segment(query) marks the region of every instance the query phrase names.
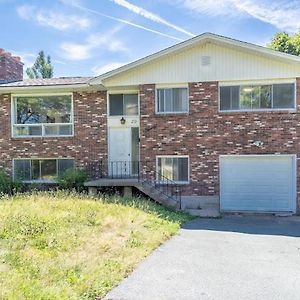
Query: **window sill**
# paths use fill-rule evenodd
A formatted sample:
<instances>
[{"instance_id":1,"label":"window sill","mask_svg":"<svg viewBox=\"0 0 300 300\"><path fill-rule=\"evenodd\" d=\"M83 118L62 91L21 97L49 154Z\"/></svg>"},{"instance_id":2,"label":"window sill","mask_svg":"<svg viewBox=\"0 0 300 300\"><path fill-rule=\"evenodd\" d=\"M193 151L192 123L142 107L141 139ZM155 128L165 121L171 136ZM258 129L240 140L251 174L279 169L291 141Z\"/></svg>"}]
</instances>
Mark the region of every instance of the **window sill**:
<instances>
[{"instance_id":1,"label":"window sill","mask_svg":"<svg viewBox=\"0 0 300 300\"><path fill-rule=\"evenodd\" d=\"M159 181L157 180L156 184L157 182L157 184L165 186L166 185L171 185L175 186L176 185L188 185L191 183L188 181L183 181L185 182L181 181L174 181L167 183L163 181Z\"/></svg>"},{"instance_id":2,"label":"window sill","mask_svg":"<svg viewBox=\"0 0 300 300\"><path fill-rule=\"evenodd\" d=\"M43 139L52 138L50 139L57 138L71 138L75 136L73 135L58 135L36 136L33 135L29 136L12 136L12 139L38 139L45 138Z\"/></svg>"},{"instance_id":3,"label":"window sill","mask_svg":"<svg viewBox=\"0 0 300 300\"><path fill-rule=\"evenodd\" d=\"M295 108L290 108L288 109L262 109L244 110L220 110L219 108L218 112L221 113L228 114L233 113L237 114L235 113L296 113L297 111L297 109Z\"/></svg>"},{"instance_id":4,"label":"window sill","mask_svg":"<svg viewBox=\"0 0 300 300\"><path fill-rule=\"evenodd\" d=\"M137 114L135 115L109 115L106 117L111 118L116 118L116 119L124 117L125 119L125 117L128 118L138 117L141 115Z\"/></svg>"},{"instance_id":5,"label":"window sill","mask_svg":"<svg viewBox=\"0 0 300 300\"><path fill-rule=\"evenodd\" d=\"M174 115L172 116L183 115L189 115L189 111L185 111L187 112L155 112L155 115L160 116L170 116Z\"/></svg>"},{"instance_id":6,"label":"window sill","mask_svg":"<svg viewBox=\"0 0 300 300\"><path fill-rule=\"evenodd\" d=\"M23 182L21 183L30 184L57 184L58 182L54 180L25 180L20 182Z\"/></svg>"}]
</instances>

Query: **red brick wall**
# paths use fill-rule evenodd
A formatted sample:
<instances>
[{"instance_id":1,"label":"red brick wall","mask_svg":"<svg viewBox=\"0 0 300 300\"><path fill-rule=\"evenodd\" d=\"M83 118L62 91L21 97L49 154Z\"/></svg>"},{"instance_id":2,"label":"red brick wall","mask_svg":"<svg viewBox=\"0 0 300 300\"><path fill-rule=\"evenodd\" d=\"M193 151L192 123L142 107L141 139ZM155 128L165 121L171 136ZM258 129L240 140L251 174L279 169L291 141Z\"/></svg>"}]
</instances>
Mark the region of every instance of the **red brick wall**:
<instances>
[{"instance_id":1,"label":"red brick wall","mask_svg":"<svg viewBox=\"0 0 300 300\"><path fill-rule=\"evenodd\" d=\"M300 155L300 119L299 115L300 107L300 78L297 82L297 97L298 107L297 112L290 113L284 112L244 112L226 113L218 112L218 82L194 83L189 83L189 113L177 115L155 115L155 85L146 85L140 86L141 109L141 119L140 128L141 136L140 155L142 161L147 161L155 168L155 155L189 155L190 161L190 174L191 184L185 186L184 195L219 195L219 155L226 154L272 154L276 153ZM75 136L67 138L11 138L11 120L10 116L11 106L10 95L0 95L0 122L1 126L0 147L0 164L11 172L12 158L47 157L74 157L77 166L85 167L94 172L99 166L99 160L107 160L107 133L106 92L98 92L90 93L84 92L82 93L74 93L74 102ZM264 143L262 147L255 146L253 142L258 140ZM300 191L300 180L298 180L298 191ZM300 169L298 165L298 174L300 174Z\"/></svg>"},{"instance_id":2,"label":"red brick wall","mask_svg":"<svg viewBox=\"0 0 300 300\"><path fill-rule=\"evenodd\" d=\"M299 114L300 108L300 79L297 79L297 112L236 112L232 113L218 112L218 82L189 83L189 113L177 115L155 115L155 85L140 85L141 109L141 160L149 160L154 168L155 165L155 155L189 155L190 161L190 185L185 187L184 195L219 195L219 155L226 154L272 154L276 153L300 155L300 118ZM260 141L264 143L262 147L258 147L253 144L254 141ZM300 191L300 180L298 180L298 191ZM300 169L298 165L298 174L300 174Z\"/></svg>"},{"instance_id":3,"label":"red brick wall","mask_svg":"<svg viewBox=\"0 0 300 300\"><path fill-rule=\"evenodd\" d=\"M0 122L1 126L0 147L0 156L1 166L6 168L7 171L11 172L12 166L12 159L17 158L60 158L67 157L74 158L76 166L85 168L94 173L99 167L99 160L107 160L107 129L106 106L106 92L95 92L89 93L85 92L73 94L74 106L74 137L67 137L47 138L43 137L21 138L11 138L11 119L10 115L11 107L11 99L10 95L0 95Z\"/></svg>"},{"instance_id":4,"label":"red brick wall","mask_svg":"<svg viewBox=\"0 0 300 300\"><path fill-rule=\"evenodd\" d=\"M2 49L0 49L0 81L19 81L23 80L23 63L21 62L19 57L15 57L10 55L10 53L6 52Z\"/></svg>"}]
</instances>

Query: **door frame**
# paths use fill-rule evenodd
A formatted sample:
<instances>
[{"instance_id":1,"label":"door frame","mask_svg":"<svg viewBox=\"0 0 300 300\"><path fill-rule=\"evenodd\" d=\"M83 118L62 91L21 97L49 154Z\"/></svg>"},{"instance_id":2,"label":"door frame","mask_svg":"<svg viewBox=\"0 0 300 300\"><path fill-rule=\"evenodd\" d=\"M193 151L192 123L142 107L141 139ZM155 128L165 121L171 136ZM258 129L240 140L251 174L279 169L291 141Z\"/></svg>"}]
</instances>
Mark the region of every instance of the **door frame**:
<instances>
[{"instance_id":1,"label":"door frame","mask_svg":"<svg viewBox=\"0 0 300 300\"><path fill-rule=\"evenodd\" d=\"M222 157L226 158L227 157L274 157L288 157L292 158L292 173L294 178L293 179L293 200L294 198L292 205L292 213L296 213L297 207L297 155L295 154L235 154L237 155L231 154L227 154L229 155L219 155L219 164L218 162L219 168L219 193L220 211L222 211L221 208L221 159ZM260 212L262 213L266 213L267 212ZM257 213L260 213L258 210Z\"/></svg>"}]
</instances>

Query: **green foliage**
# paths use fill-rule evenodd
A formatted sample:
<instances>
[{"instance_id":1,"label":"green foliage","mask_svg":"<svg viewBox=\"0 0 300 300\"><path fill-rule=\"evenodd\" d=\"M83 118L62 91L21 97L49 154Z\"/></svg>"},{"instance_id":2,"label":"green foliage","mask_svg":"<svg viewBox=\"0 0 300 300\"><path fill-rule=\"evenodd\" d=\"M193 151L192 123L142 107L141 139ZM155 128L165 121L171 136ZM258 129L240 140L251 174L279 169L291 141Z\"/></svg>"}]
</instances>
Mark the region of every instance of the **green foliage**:
<instances>
[{"instance_id":1,"label":"green foliage","mask_svg":"<svg viewBox=\"0 0 300 300\"><path fill-rule=\"evenodd\" d=\"M14 193L19 192L24 190L24 185L20 182L14 182L10 176L2 169L0 169L0 195L4 195L6 194L11 195Z\"/></svg>"},{"instance_id":2,"label":"green foliage","mask_svg":"<svg viewBox=\"0 0 300 300\"><path fill-rule=\"evenodd\" d=\"M182 223L190 219L187 215L175 212L142 198L128 198L112 197L94 198L86 195L73 192L59 191L55 192L38 192L17 194L12 197L3 197L0 203L0 299L7 299L42 300L49 299L92 299L101 298L133 270L136 265L154 249L177 232Z\"/></svg>"},{"instance_id":3,"label":"green foliage","mask_svg":"<svg viewBox=\"0 0 300 300\"><path fill-rule=\"evenodd\" d=\"M58 120L59 123L70 123L71 107L72 105L71 96L67 95L60 96L56 96L42 96L33 97L35 96L23 97L18 97L17 110L17 120L19 124L38 123L43 123L54 122Z\"/></svg>"},{"instance_id":4,"label":"green foliage","mask_svg":"<svg viewBox=\"0 0 300 300\"><path fill-rule=\"evenodd\" d=\"M29 68L26 69L26 74L27 74L29 78L33 79L34 78L52 78L53 76L53 67L51 63L51 59L49 55L48 55L46 59L44 52L45 51L40 51L36 60L33 66Z\"/></svg>"},{"instance_id":5,"label":"green foliage","mask_svg":"<svg viewBox=\"0 0 300 300\"><path fill-rule=\"evenodd\" d=\"M84 183L87 179L88 178L87 173L85 170L81 169L77 169L73 168L75 169L69 169L62 173L58 178L58 183L60 188L66 190L74 190L74 188L77 192L81 192L85 190Z\"/></svg>"},{"instance_id":6,"label":"green foliage","mask_svg":"<svg viewBox=\"0 0 300 300\"><path fill-rule=\"evenodd\" d=\"M276 33L272 39L270 44L267 45L269 48L286 53L294 55L300 56L300 31L296 33L292 35L291 35L285 32L280 32Z\"/></svg>"}]
</instances>

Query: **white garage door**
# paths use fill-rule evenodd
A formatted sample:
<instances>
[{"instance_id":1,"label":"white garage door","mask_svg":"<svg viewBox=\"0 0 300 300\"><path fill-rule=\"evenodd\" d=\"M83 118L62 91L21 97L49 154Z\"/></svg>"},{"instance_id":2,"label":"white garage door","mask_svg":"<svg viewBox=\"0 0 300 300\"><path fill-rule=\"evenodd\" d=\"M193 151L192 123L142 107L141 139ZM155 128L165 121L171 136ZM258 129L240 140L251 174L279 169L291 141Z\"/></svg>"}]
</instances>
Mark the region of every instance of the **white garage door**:
<instances>
[{"instance_id":1,"label":"white garage door","mask_svg":"<svg viewBox=\"0 0 300 300\"><path fill-rule=\"evenodd\" d=\"M237 155L233 156L220 156L220 205L222 211L250 211L273 212L294 212L296 204L296 192L295 169L295 157L290 155Z\"/></svg>"}]
</instances>

